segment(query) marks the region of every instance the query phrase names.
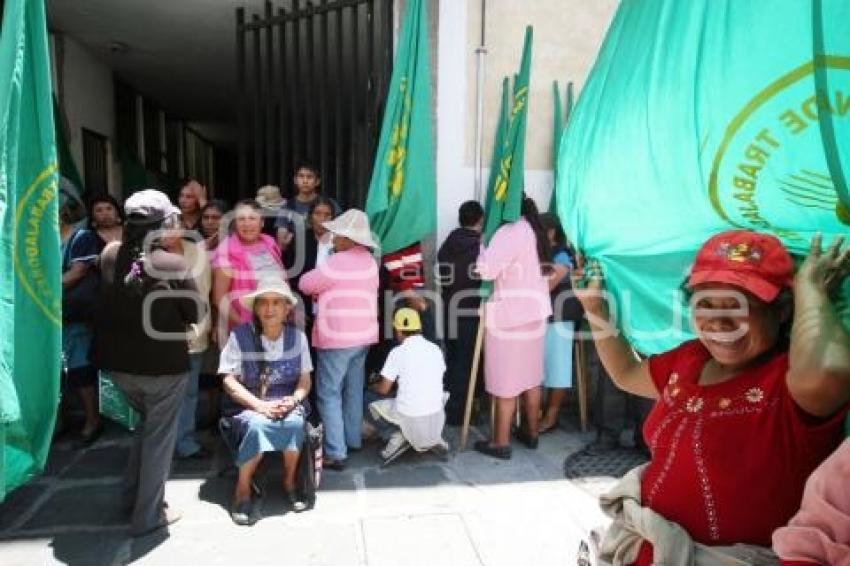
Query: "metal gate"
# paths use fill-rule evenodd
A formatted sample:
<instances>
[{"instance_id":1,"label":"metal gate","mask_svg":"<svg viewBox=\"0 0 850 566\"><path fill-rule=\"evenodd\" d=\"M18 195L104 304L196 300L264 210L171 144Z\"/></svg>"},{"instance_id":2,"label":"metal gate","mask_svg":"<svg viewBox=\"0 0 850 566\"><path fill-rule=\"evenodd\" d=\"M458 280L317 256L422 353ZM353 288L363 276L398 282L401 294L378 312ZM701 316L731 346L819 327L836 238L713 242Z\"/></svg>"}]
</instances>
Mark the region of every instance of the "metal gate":
<instances>
[{"instance_id":1,"label":"metal gate","mask_svg":"<svg viewBox=\"0 0 850 566\"><path fill-rule=\"evenodd\" d=\"M284 6L274 6L270 0L266 2L264 14L255 14L248 18L243 7L236 10L239 142L238 146L238 192L241 197L252 196L259 185L272 184L280 185L284 196L290 196L294 163L305 158L315 162L322 171L322 194L335 197L343 206L364 206L392 65L393 25L393 0L287 0Z\"/></svg>"}]
</instances>

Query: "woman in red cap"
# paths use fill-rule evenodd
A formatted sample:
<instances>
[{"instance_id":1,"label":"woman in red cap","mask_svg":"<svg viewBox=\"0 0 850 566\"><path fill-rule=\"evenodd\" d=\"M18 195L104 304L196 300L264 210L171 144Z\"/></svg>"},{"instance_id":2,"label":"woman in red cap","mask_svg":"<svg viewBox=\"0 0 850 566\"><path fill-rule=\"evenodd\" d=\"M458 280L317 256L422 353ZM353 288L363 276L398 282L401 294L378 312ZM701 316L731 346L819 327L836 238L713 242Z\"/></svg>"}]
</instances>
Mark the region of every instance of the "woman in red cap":
<instances>
[{"instance_id":1,"label":"woman in red cap","mask_svg":"<svg viewBox=\"0 0 850 566\"><path fill-rule=\"evenodd\" d=\"M641 362L623 337L602 330L609 319L607 303L595 292L578 292L595 330L594 340L602 362L617 386L628 392L657 400L642 430L653 455L649 463L630 472L616 488L600 500L604 510L614 519L598 550L603 564L697 563L751 564L776 563L769 549L773 530L787 523L798 508L806 478L837 447L842 438L842 423L850 398L850 338L831 301L850 270L850 248L842 248L842 237L822 252L820 235L814 237L810 252L794 277L793 260L777 238L744 230L723 232L709 239L699 251L687 281L696 339ZM589 290L601 289L601 274L594 268L586 280Z\"/></svg>"}]
</instances>

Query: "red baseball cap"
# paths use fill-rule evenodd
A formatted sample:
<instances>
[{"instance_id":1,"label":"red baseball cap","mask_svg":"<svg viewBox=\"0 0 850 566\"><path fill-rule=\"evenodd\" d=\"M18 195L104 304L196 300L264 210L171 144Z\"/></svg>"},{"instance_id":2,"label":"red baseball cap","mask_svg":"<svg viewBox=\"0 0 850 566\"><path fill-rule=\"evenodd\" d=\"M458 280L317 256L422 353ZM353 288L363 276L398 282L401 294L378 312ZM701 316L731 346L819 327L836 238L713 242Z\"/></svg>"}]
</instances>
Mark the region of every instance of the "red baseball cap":
<instances>
[{"instance_id":1,"label":"red baseball cap","mask_svg":"<svg viewBox=\"0 0 850 566\"><path fill-rule=\"evenodd\" d=\"M687 286L691 288L699 284L712 282L732 284L751 293L765 302L772 302L784 287L792 288L794 271L792 258L779 239L773 236L746 230L734 230L720 233L707 240L698 252L690 273Z\"/></svg>"}]
</instances>

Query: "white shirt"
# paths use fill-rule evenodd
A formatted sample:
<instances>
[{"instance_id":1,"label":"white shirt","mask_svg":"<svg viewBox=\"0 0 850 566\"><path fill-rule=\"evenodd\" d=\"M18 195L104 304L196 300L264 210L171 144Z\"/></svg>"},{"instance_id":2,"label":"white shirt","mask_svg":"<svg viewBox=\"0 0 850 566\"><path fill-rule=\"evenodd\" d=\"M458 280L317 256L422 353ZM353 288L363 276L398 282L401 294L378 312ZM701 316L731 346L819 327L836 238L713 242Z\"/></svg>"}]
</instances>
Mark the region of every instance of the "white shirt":
<instances>
[{"instance_id":1,"label":"white shirt","mask_svg":"<svg viewBox=\"0 0 850 566\"><path fill-rule=\"evenodd\" d=\"M221 352L218 373L240 375L242 374L242 354L235 333L231 332L227 342ZM265 335L261 336L261 341L266 354L266 361L276 361L283 357L283 333L275 341L268 339ZM313 368L306 336L303 331L298 330L298 339L296 345L298 349L301 362L301 372L312 372Z\"/></svg>"},{"instance_id":2,"label":"white shirt","mask_svg":"<svg viewBox=\"0 0 850 566\"><path fill-rule=\"evenodd\" d=\"M392 349L388 356L381 373L384 378L398 382L398 390L395 400L397 412L409 416L423 416L443 411L443 375L446 368L441 350L437 346L420 335L414 335L405 339L402 344Z\"/></svg>"},{"instance_id":3,"label":"white shirt","mask_svg":"<svg viewBox=\"0 0 850 566\"><path fill-rule=\"evenodd\" d=\"M333 245L331 233L327 232L317 242L317 253L315 267L318 267L326 261L331 256L333 249ZM314 301L312 305L312 315L316 316L318 312L318 301Z\"/></svg>"},{"instance_id":4,"label":"white shirt","mask_svg":"<svg viewBox=\"0 0 850 566\"><path fill-rule=\"evenodd\" d=\"M270 251L264 247L255 245L248 249L247 255L256 280L267 279L280 279L286 282L286 274L282 266L275 258Z\"/></svg>"},{"instance_id":5,"label":"white shirt","mask_svg":"<svg viewBox=\"0 0 850 566\"><path fill-rule=\"evenodd\" d=\"M333 247L333 242L330 233L325 233L317 242L317 246L316 267L317 267L324 263L332 253Z\"/></svg>"}]
</instances>

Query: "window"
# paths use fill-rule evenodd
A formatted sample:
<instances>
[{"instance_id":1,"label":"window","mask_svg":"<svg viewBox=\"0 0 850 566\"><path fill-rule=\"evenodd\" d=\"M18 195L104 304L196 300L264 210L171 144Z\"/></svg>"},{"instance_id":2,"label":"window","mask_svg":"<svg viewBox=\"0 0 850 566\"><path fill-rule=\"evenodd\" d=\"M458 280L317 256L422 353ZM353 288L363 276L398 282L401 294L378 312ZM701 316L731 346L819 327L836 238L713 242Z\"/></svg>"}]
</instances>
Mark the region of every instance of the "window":
<instances>
[{"instance_id":1,"label":"window","mask_svg":"<svg viewBox=\"0 0 850 566\"><path fill-rule=\"evenodd\" d=\"M82 129L84 171L85 190L89 194L103 193L108 192L108 158L107 137L87 129Z\"/></svg>"}]
</instances>

